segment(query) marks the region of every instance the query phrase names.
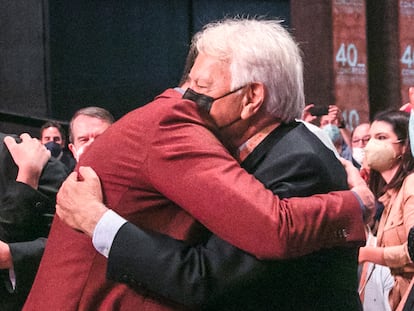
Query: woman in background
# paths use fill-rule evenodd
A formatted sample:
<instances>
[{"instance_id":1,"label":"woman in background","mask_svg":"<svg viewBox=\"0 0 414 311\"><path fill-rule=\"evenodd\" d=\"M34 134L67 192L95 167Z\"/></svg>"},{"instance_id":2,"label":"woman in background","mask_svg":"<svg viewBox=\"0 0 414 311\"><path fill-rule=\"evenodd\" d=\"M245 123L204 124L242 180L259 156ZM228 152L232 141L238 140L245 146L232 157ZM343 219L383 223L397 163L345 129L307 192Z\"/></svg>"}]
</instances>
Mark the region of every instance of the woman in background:
<instances>
[{"instance_id":1,"label":"woman in background","mask_svg":"<svg viewBox=\"0 0 414 311\"><path fill-rule=\"evenodd\" d=\"M391 309L396 310L414 275L414 265L410 258L407 247L407 236L410 229L414 224L414 166L414 159L411 153L408 132L409 113L401 111L386 111L376 115L371 125L370 132L371 139L365 148L366 163L370 169L370 176L369 181L371 189L384 205L384 210L380 219L377 235L377 246L365 246L360 249L359 258L360 263L369 262L390 267L395 282L389 296Z\"/></svg>"}]
</instances>

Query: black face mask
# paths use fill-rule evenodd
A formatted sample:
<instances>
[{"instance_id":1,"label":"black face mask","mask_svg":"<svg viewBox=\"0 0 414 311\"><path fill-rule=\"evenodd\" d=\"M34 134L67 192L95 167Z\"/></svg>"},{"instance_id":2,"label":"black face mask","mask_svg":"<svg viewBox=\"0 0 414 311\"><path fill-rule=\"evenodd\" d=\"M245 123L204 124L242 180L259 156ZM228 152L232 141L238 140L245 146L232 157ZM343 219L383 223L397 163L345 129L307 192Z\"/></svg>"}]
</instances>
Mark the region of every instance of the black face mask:
<instances>
[{"instance_id":1,"label":"black face mask","mask_svg":"<svg viewBox=\"0 0 414 311\"><path fill-rule=\"evenodd\" d=\"M62 151L61 146L55 142L54 141L50 141L44 145L51 152L51 156L57 158L60 154Z\"/></svg>"},{"instance_id":2,"label":"black face mask","mask_svg":"<svg viewBox=\"0 0 414 311\"><path fill-rule=\"evenodd\" d=\"M183 99L187 99L193 101L200 107L205 110L209 113L211 109L213 102L219 99L223 98L240 90L245 86L243 86L236 89L216 98L214 98L210 96L199 93L189 88L186 90L182 97Z\"/></svg>"}]
</instances>

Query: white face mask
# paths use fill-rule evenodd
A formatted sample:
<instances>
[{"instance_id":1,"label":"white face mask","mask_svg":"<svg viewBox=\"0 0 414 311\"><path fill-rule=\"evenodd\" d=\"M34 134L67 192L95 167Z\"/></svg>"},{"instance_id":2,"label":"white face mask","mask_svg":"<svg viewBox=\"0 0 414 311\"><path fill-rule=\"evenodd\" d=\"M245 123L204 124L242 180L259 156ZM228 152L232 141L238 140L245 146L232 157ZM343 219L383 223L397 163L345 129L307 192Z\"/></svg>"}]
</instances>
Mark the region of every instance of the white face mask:
<instances>
[{"instance_id":1,"label":"white face mask","mask_svg":"<svg viewBox=\"0 0 414 311\"><path fill-rule=\"evenodd\" d=\"M85 151L85 147L87 147L87 145L84 145L82 146L78 149L77 150L75 146L73 146L74 151L73 154L74 152L74 157L77 162L79 162L80 157L84 152Z\"/></svg>"},{"instance_id":2,"label":"white face mask","mask_svg":"<svg viewBox=\"0 0 414 311\"><path fill-rule=\"evenodd\" d=\"M363 161L364 155L365 157L365 152L364 148L356 147L354 148L352 148L352 156L355 161L359 164L361 165Z\"/></svg>"}]
</instances>

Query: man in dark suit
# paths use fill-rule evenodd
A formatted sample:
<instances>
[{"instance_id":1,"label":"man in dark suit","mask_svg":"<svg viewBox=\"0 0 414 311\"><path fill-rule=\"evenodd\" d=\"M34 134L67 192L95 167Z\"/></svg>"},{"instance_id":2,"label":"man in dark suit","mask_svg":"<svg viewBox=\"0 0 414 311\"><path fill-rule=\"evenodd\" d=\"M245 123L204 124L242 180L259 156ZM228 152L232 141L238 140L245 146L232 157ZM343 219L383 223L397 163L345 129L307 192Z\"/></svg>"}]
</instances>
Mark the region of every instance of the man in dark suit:
<instances>
[{"instance_id":1,"label":"man in dark suit","mask_svg":"<svg viewBox=\"0 0 414 311\"><path fill-rule=\"evenodd\" d=\"M0 310L20 310L31 287L44 249L45 239L49 231L55 209L55 198L57 191L67 174L63 164L50 158L50 152L36 139L31 137L27 134L23 134L19 137L0 133L0 141L6 144L0 143L0 157L2 165L0 171L0 266L1 272L0 295Z\"/></svg>"},{"instance_id":2,"label":"man in dark suit","mask_svg":"<svg viewBox=\"0 0 414 311\"><path fill-rule=\"evenodd\" d=\"M276 22L252 24L239 30L244 34L253 25L256 30L255 35L276 32L284 38L281 47L269 46L266 54L283 53L276 58L277 65L271 62L260 67L269 73L270 80L274 79L272 72L288 86L276 90L282 106L286 102L292 109L275 109L272 114L252 125L253 115L265 115L264 94L276 92L263 83L252 79L249 75L242 74L249 81L231 84L230 58L222 61L199 54L190 74L189 84L197 92L205 90L213 98L203 97L207 109L197 107L194 101L182 99L178 90L167 90L153 102L126 115L99 137L80 161L80 166L88 165L94 168L101 179L106 203L133 223L192 243L204 241L206 232L195 219L216 234L235 245L260 257L271 258L308 254L324 246L338 245L354 236L354 243L365 239L360 211L356 208L346 221L330 221L338 211L322 205L326 214L314 206L320 198L313 198L305 208L289 208L249 174L242 170L217 138L222 134L234 146L239 146L254 136L256 142L263 139L282 122L289 123L302 112L303 101L301 79L301 62L298 49L284 29ZM26 310L62 308L84 310L103 308L114 310L177 310L185 307L145 291L135 292L123 285L105 280L106 259L95 252L88 237L67 227L59 218L55 218L40 269L25 307ZM344 171L337 161L330 167L343 175L338 184L329 185L338 189L346 187ZM96 212L86 199L84 208L85 212ZM293 70L295 78L288 80L284 69ZM287 56L291 62L281 65ZM298 91L297 97L286 93ZM109 213L98 205L99 212ZM88 222L82 224L89 228L89 218L84 218ZM264 40L254 37L262 46ZM336 234L343 229L349 234ZM72 173L72 179L76 179L78 174ZM257 31L263 25L265 32ZM239 159L244 152L240 147ZM295 203L304 203L299 199Z\"/></svg>"},{"instance_id":3,"label":"man in dark suit","mask_svg":"<svg viewBox=\"0 0 414 311\"><path fill-rule=\"evenodd\" d=\"M116 281L126 283L139 291L145 288L188 306L213 310L332 310L357 310L359 306L359 298L356 292L356 250L334 249L321 251L298 259L285 261L260 261L256 258L245 253L214 235L204 244L192 246L165 236L142 230L127 222L118 232L112 245L108 260L107 277ZM255 175L267 187L282 197L303 196L322 192L326 189L345 187L342 168L331 151L321 144L318 138L307 130L302 123L290 123L279 126L266 137L242 163L244 168ZM85 198L78 197L78 206L84 207ZM341 301L344 292L349 295L347 300ZM63 190L73 195L74 191L66 189L64 184ZM72 185L79 188L79 182Z\"/></svg>"}]
</instances>

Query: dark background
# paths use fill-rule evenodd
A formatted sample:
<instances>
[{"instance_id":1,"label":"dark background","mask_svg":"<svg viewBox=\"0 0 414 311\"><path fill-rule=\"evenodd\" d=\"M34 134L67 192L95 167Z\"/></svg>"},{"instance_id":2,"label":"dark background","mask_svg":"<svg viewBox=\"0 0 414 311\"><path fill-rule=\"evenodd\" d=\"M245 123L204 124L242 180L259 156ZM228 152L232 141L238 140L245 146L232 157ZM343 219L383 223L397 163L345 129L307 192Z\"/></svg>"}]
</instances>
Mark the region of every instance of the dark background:
<instances>
[{"instance_id":1,"label":"dark background","mask_svg":"<svg viewBox=\"0 0 414 311\"><path fill-rule=\"evenodd\" d=\"M166 88L176 86L181 76L191 36L207 22L234 15L280 17L286 20L285 24L289 27L289 1L213 0L151 0L147 1L125 0L119 1L99 0L29 0L0 0L0 58L2 62L0 69L0 121L4 131L14 131L14 123L24 123L38 127L48 118L67 122L75 111L82 107L95 105L106 108L118 118L127 112L150 101Z\"/></svg>"}]
</instances>

